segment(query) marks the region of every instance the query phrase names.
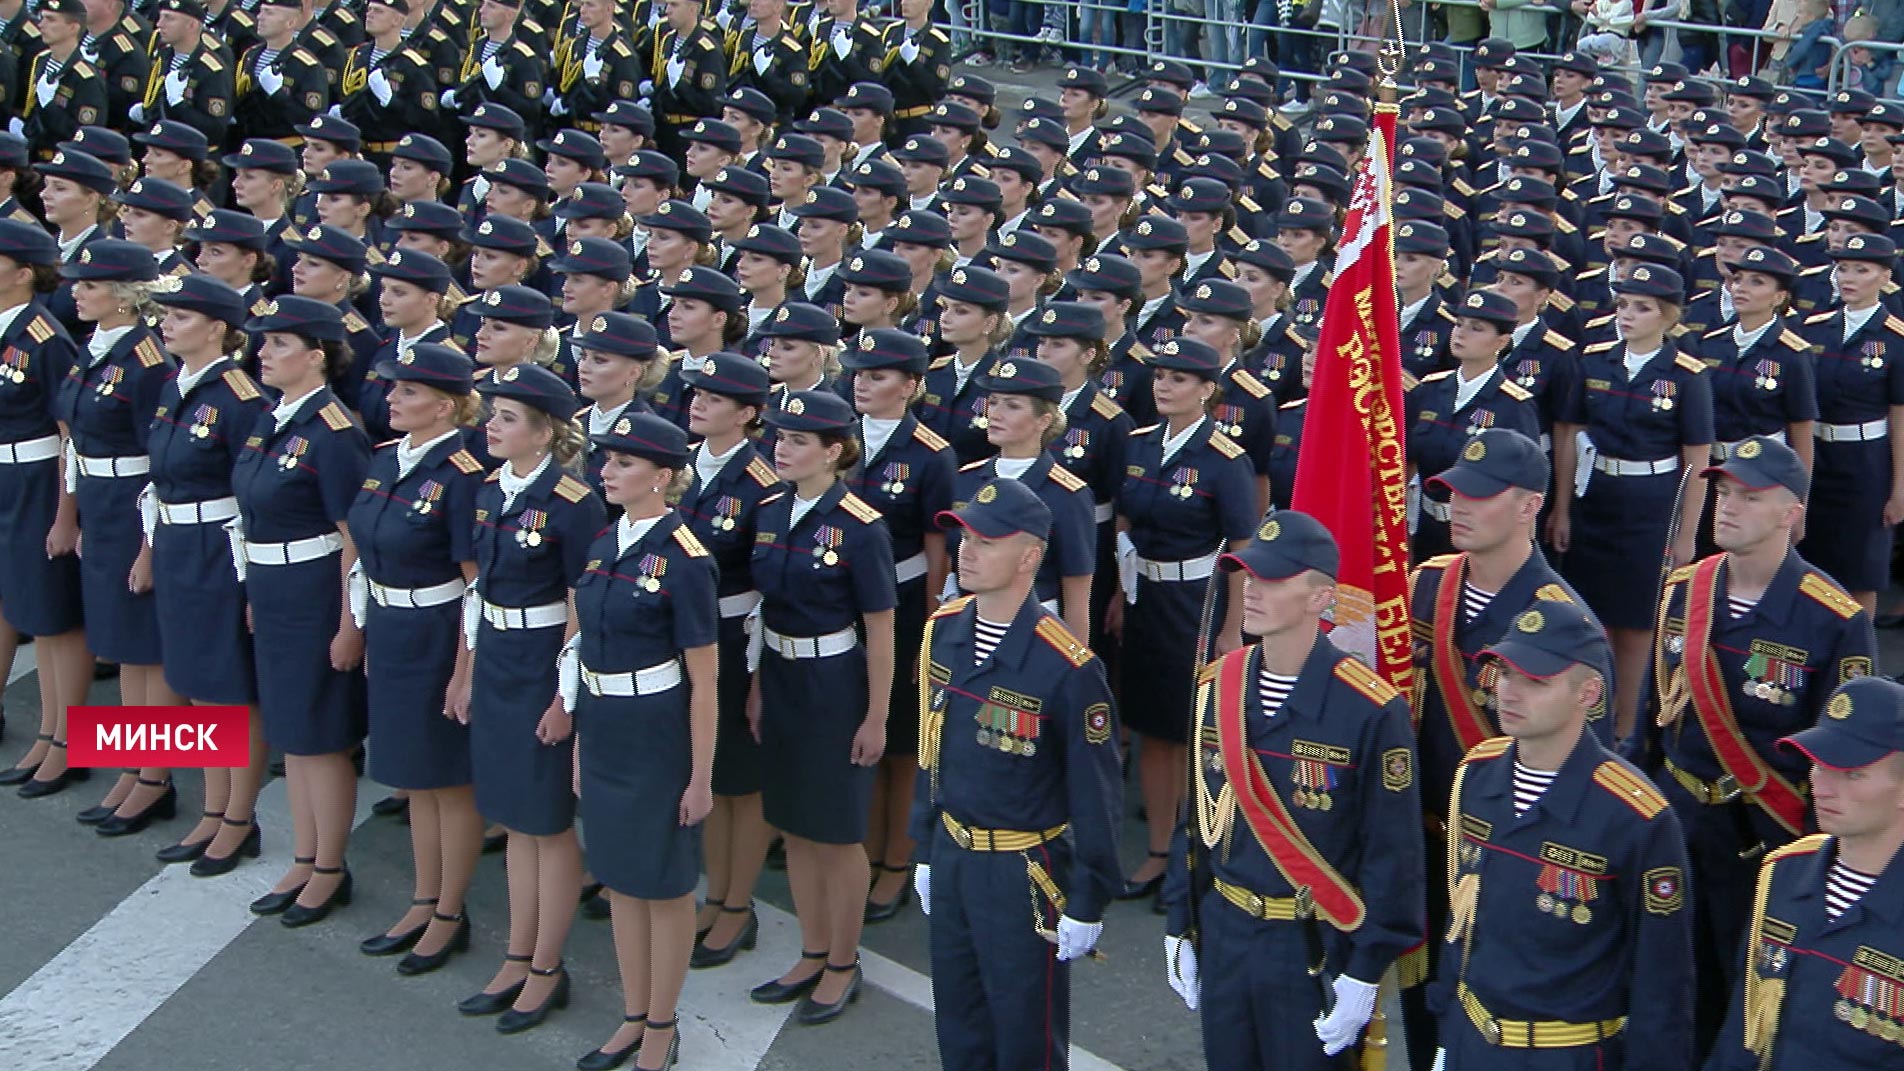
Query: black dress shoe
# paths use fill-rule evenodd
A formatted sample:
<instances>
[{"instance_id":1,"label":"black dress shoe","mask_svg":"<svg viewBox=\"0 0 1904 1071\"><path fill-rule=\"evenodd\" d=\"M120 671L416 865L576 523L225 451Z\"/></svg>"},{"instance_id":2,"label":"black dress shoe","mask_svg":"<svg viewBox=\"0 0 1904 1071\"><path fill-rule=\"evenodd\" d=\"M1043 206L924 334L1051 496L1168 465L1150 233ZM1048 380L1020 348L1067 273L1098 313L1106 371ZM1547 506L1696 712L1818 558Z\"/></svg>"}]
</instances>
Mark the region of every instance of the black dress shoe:
<instances>
[{"instance_id":1,"label":"black dress shoe","mask_svg":"<svg viewBox=\"0 0 1904 1071\"><path fill-rule=\"evenodd\" d=\"M83 809L75 815L75 820L83 825L96 826L110 818L116 813L117 807L100 804Z\"/></svg>"},{"instance_id":2,"label":"black dress shoe","mask_svg":"<svg viewBox=\"0 0 1904 1071\"><path fill-rule=\"evenodd\" d=\"M460 1014L471 1017L495 1015L510 1009L526 983L526 978L496 993L480 992L459 1002L457 1007ZM507 953L503 957L506 962L530 963L532 956Z\"/></svg>"},{"instance_id":3,"label":"black dress shoe","mask_svg":"<svg viewBox=\"0 0 1904 1071\"><path fill-rule=\"evenodd\" d=\"M890 901L883 903L869 900L864 908L863 921L870 924L887 921L897 916L906 905L913 891L913 886L910 880L902 885L899 893ZM892 873L911 874L911 866L891 867L882 865L877 868Z\"/></svg>"},{"instance_id":4,"label":"black dress shoe","mask_svg":"<svg viewBox=\"0 0 1904 1071\"><path fill-rule=\"evenodd\" d=\"M280 892L269 892L253 901L249 906L249 910L255 915L264 916L280 915L293 905L305 886L301 883L294 888ZM314 858L306 857L294 857L293 862L299 865L311 865L315 862Z\"/></svg>"},{"instance_id":5,"label":"black dress shoe","mask_svg":"<svg viewBox=\"0 0 1904 1071\"><path fill-rule=\"evenodd\" d=\"M592 882L583 888L580 901L580 911L585 918L596 921L612 919L612 909L601 882Z\"/></svg>"},{"instance_id":6,"label":"black dress shoe","mask_svg":"<svg viewBox=\"0 0 1904 1071\"><path fill-rule=\"evenodd\" d=\"M353 881L350 872L344 867L333 868L313 867L313 874L342 874L341 878L334 890L321 904L308 906L294 902L280 918L280 923L287 928L299 928L323 921L337 907L346 906L351 902L353 891Z\"/></svg>"},{"instance_id":7,"label":"black dress shoe","mask_svg":"<svg viewBox=\"0 0 1904 1071\"><path fill-rule=\"evenodd\" d=\"M120 676L120 668L118 664L95 659L92 676L94 681L101 681L114 679Z\"/></svg>"},{"instance_id":8,"label":"black dress shoe","mask_svg":"<svg viewBox=\"0 0 1904 1071\"><path fill-rule=\"evenodd\" d=\"M143 831L155 820L170 820L176 816L178 795L176 788L170 781L154 782L141 778L137 783L150 787L165 786L164 793L138 813L128 816L113 814L95 826L95 833L103 837L118 837L136 834Z\"/></svg>"},{"instance_id":9,"label":"black dress shoe","mask_svg":"<svg viewBox=\"0 0 1904 1071\"><path fill-rule=\"evenodd\" d=\"M448 922L457 922L458 926L450 941L444 948L433 954L423 954L412 951L397 964L397 973L406 976L416 976L433 972L448 963L454 954L468 951L471 941L472 927L466 912L457 916L448 916L433 912L433 919Z\"/></svg>"},{"instance_id":10,"label":"black dress shoe","mask_svg":"<svg viewBox=\"0 0 1904 1071\"><path fill-rule=\"evenodd\" d=\"M1122 901L1136 900L1156 895L1163 885L1165 873L1161 871L1146 881L1126 880L1120 890L1114 894L1114 899ZM1168 859L1168 852L1149 851L1149 858Z\"/></svg>"},{"instance_id":11,"label":"black dress shoe","mask_svg":"<svg viewBox=\"0 0 1904 1071\"><path fill-rule=\"evenodd\" d=\"M759 928L759 920L751 905L744 907L732 908L724 906L720 909L725 913L746 913L749 917L742 931L726 945L720 948L714 948L698 942L693 949L690 961L690 968L701 969L722 966L732 961L741 950L753 951L756 947Z\"/></svg>"},{"instance_id":12,"label":"black dress shoe","mask_svg":"<svg viewBox=\"0 0 1904 1071\"><path fill-rule=\"evenodd\" d=\"M852 972L853 976L840 998L835 1002L823 1004L814 1000L811 994L807 995L797 1013L798 1021L805 1025L818 1025L833 1021L843 1015L848 1005L857 1001L863 977L858 960L853 964L845 967L827 964L824 970L828 972Z\"/></svg>"},{"instance_id":13,"label":"black dress shoe","mask_svg":"<svg viewBox=\"0 0 1904 1071\"><path fill-rule=\"evenodd\" d=\"M676 1065L679 1055L679 1035L676 1029L678 1019L650 1022L644 1032L643 1042L645 1045L647 1033L659 1030L665 1030L670 1032L667 1049L661 1067L654 1069L643 1069L638 1058L635 1067L638 1071L670 1071Z\"/></svg>"},{"instance_id":14,"label":"black dress shoe","mask_svg":"<svg viewBox=\"0 0 1904 1071\"><path fill-rule=\"evenodd\" d=\"M180 842L158 850L154 855L157 860L166 864L192 862L201 857L214 838L209 837L197 842ZM208 812L202 812L202 818L221 819L225 816L221 812Z\"/></svg>"},{"instance_id":15,"label":"black dress shoe","mask_svg":"<svg viewBox=\"0 0 1904 1071\"><path fill-rule=\"evenodd\" d=\"M74 784L90 780L91 769L78 769L70 767L52 778L43 780L37 778L37 769L35 779L31 779L20 785L17 793L21 798L30 799L41 798L57 794ZM58 747L65 746L56 742L54 746Z\"/></svg>"},{"instance_id":16,"label":"black dress shoe","mask_svg":"<svg viewBox=\"0 0 1904 1071\"><path fill-rule=\"evenodd\" d=\"M237 850L226 856L203 855L193 864L189 872L195 877L205 878L221 876L234 870L243 858L257 858L261 857L262 843L261 827L257 826L255 818L242 822L226 818L222 820L225 825L247 825L251 827Z\"/></svg>"},{"instance_id":17,"label":"black dress shoe","mask_svg":"<svg viewBox=\"0 0 1904 1071\"><path fill-rule=\"evenodd\" d=\"M600 1048L594 1050L578 1059L575 1066L580 1071L613 1071L627 1061L640 1047L642 1038L638 1037L634 1042L623 1048L615 1050ZM624 1017L624 1023L645 1023L646 1015Z\"/></svg>"},{"instance_id":18,"label":"black dress shoe","mask_svg":"<svg viewBox=\"0 0 1904 1071\"><path fill-rule=\"evenodd\" d=\"M376 816L383 817L392 816L407 813L409 806L408 797L402 797L391 795L378 800L371 806L371 813Z\"/></svg>"},{"instance_id":19,"label":"black dress shoe","mask_svg":"<svg viewBox=\"0 0 1904 1071\"><path fill-rule=\"evenodd\" d=\"M521 1033L541 1025L553 1010L565 1008L569 1002L570 990L570 977L563 966L559 963L556 967L545 970L530 967L530 974L540 977L557 977L557 982L548 997L537 1008L525 1011L512 1008L501 1015L496 1024L496 1032L507 1035Z\"/></svg>"},{"instance_id":20,"label":"black dress shoe","mask_svg":"<svg viewBox=\"0 0 1904 1071\"><path fill-rule=\"evenodd\" d=\"M486 835L483 839L481 853L485 855L503 852L507 847L508 836L506 832L492 835Z\"/></svg>"},{"instance_id":21,"label":"black dress shoe","mask_svg":"<svg viewBox=\"0 0 1904 1071\"><path fill-rule=\"evenodd\" d=\"M779 1004L790 1003L803 997L818 984L822 972L816 971L812 976L800 981L785 984L777 979L759 985L750 991L750 998L754 1003L769 1004ZM826 960L828 952L812 952L803 950L800 957L804 960Z\"/></svg>"},{"instance_id":22,"label":"black dress shoe","mask_svg":"<svg viewBox=\"0 0 1904 1071\"><path fill-rule=\"evenodd\" d=\"M0 786L10 786L22 784L31 779L38 769L40 764L36 763L30 766L18 766L10 768L0 773ZM49 734L38 734L35 742L50 742L54 738Z\"/></svg>"},{"instance_id":23,"label":"black dress shoe","mask_svg":"<svg viewBox=\"0 0 1904 1071\"><path fill-rule=\"evenodd\" d=\"M359 946L360 952L368 956L381 957L407 952L421 939L428 926L427 922L400 934L380 933L362 941ZM412 899L411 906L435 906L439 901L434 898Z\"/></svg>"}]
</instances>

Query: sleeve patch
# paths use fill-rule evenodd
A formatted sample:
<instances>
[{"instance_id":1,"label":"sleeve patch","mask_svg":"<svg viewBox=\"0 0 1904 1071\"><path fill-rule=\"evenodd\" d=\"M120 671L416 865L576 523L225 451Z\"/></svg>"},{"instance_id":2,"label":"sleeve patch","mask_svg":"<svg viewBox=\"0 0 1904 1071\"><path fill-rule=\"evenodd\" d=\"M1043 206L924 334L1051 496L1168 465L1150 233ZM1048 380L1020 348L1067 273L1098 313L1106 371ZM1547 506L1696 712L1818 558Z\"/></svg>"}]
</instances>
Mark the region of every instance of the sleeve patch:
<instances>
[{"instance_id":1,"label":"sleeve patch","mask_svg":"<svg viewBox=\"0 0 1904 1071\"><path fill-rule=\"evenodd\" d=\"M1649 913L1663 916L1672 915L1684 906L1684 881L1679 867L1664 867L1647 871L1644 875L1645 889L1645 908Z\"/></svg>"},{"instance_id":2,"label":"sleeve patch","mask_svg":"<svg viewBox=\"0 0 1904 1071\"><path fill-rule=\"evenodd\" d=\"M1111 717L1108 703L1095 703L1084 710L1084 734L1087 744L1100 745L1107 743L1111 736Z\"/></svg>"},{"instance_id":3,"label":"sleeve patch","mask_svg":"<svg viewBox=\"0 0 1904 1071\"><path fill-rule=\"evenodd\" d=\"M1392 792L1402 792L1412 786L1414 780L1412 754L1408 748L1402 747L1388 750L1383 753L1382 772L1384 788Z\"/></svg>"},{"instance_id":4,"label":"sleeve patch","mask_svg":"<svg viewBox=\"0 0 1904 1071\"><path fill-rule=\"evenodd\" d=\"M1856 678L1869 675L1872 671L1872 659L1868 656L1851 656L1839 660L1839 684Z\"/></svg>"}]
</instances>

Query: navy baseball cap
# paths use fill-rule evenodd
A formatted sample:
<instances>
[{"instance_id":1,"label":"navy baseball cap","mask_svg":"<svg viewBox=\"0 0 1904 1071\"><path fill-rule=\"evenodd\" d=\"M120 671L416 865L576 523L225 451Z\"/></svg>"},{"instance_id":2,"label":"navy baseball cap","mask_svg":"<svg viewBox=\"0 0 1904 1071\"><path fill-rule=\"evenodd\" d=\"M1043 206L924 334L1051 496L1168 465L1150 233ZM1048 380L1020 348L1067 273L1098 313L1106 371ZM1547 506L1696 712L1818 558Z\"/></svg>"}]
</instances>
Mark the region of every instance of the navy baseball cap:
<instances>
[{"instance_id":1,"label":"navy baseball cap","mask_svg":"<svg viewBox=\"0 0 1904 1071\"><path fill-rule=\"evenodd\" d=\"M1060 374L1055 367L1033 359L995 361L989 369L979 373L977 381L979 387L991 393L1027 395L1056 403L1063 401L1064 388Z\"/></svg>"},{"instance_id":2,"label":"navy baseball cap","mask_svg":"<svg viewBox=\"0 0 1904 1071\"><path fill-rule=\"evenodd\" d=\"M1582 604L1571 602L1541 600L1536 606L1521 613L1501 638L1481 652L1482 659L1500 659L1524 675L1538 679L1550 678L1578 664L1597 670L1607 663L1608 649L1604 629Z\"/></svg>"},{"instance_id":3,"label":"navy baseball cap","mask_svg":"<svg viewBox=\"0 0 1904 1071\"><path fill-rule=\"evenodd\" d=\"M371 275L402 280L438 294L447 293L452 281L451 271L441 260L423 251L411 249L396 249L380 264L371 265Z\"/></svg>"},{"instance_id":4,"label":"navy baseball cap","mask_svg":"<svg viewBox=\"0 0 1904 1071\"><path fill-rule=\"evenodd\" d=\"M689 446L686 431L667 419L652 412L629 412L620 416L607 432L590 436L590 442L599 449L644 458L663 468L680 469L689 458Z\"/></svg>"},{"instance_id":5,"label":"navy baseball cap","mask_svg":"<svg viewBox=\"0 0 1904 1071\"><path fill-rule=\"evenodd\" d=\"M570 420L584 403L559 375L533 362L525 362L510 366L485 377L477 383L476 391L484 396L509 398L523 403L549 414L559 420Z\"/></svg>"},{"instance_id":6,"label":"navy baseball cap","mask_svg":"<svg viewBox=\"0 0 1904 1071\"><path fill-rule=\"evenodd\" d=\"M893 328L880 328L863 331L859 335L856 346L841 353L841 362L846 368L857 371L892 368L915 375L924 375L930 364L930 351L924 339L909 331Z\"/></svg>"},{"instance_id":7,"label":"navy baseball cap","mask_svg":"<svg viewBox=\"0 0 1904 1071\"><path fill-rule=\"evenodd\" d=\"M1241 549L1221 555L1219 564L1227 573L1242 570L1258 580L1279 581L1313 570L1333 580L1339 568L1340 554L1336 540L1323 524L1310 515L1292 510L1277 510L1264 519L1248 543Z\"/></svg>"},{"instance_id":8,"label":"navy baseball cap","mask_svg":"<svg viewBox=\"0 0 1904 1071\"><path fill-rule=\"evenodd\" d=\"M1050 510L1035 492L1018 480L1010 478L994 478L979 488L972 500L953 510L940 511L934 519L940 528L962 527L985 539L997 539L1019 534L1028 534L1041 541L1048 537L1052 518Z\"/></svg>"},{"instance_id":9,"label":"navy baseball cap","mask_svg":"<svg viewBox=\"0 0 1904 1071\"><path fill-rule=\"evenodd\" d=\"M1904 749L1904 685L1879 676L1858 676L1839 685L1825 704L1824 715L1815 726L1779 740L1781 746L1798 750L1817 764L1839 771L1866 767Z\"/></svg>"},{"instance_id":10,"label":"navy baseball cap","mask_svg":"<svg viewBox=\"0 0 1904 1071\"><path fill-rule=\"evenodd\" d=\"M1053 337L1098 340L1104 337L1106 324L1103 312L1097 305L1076 301L1059 301L1049 303L1038 315L1025 321L1025 331L1035 337Z\"/></svg>"},{"instance_id":11,"label":"navy baseball cap","mask_svg":"<svg viewBox=\"0 0 1904 1071\"><path fill-rule=\"evenodd\" d=\"M632 314L612 311L597 314L584 326L583 333L573 341L579 348L598 351L641 360L655 358L659 351L657 334L648 319Z\"/></svg>"},{"instance_id":12,"label":"navy baseball cap","mask_svg":"<svg viewBox=\"0 0 1904 1071\"><path fill-rule=\"evenodd\" d=\"M691 355L683 357L680 367L681 378L696 389L724 396L746 405L765 406L770 394L771 380L767 369L754 359L729 351L720 351L698 358Z\"/></svg>"},{"instance_id":13,"label":"navy baseball cap","mask_svg":"<svg viewBox=\"0 0 1904 1071\"><path fill-rule=\"evenodd\" d=\"M490 290L467 306L480 318L498 320L536 329L546 329L553 324L553 307L549 298L541 292L530 287L516 284L510 284Z\"/></svg>"},{"instance_id":14,"label":"navy baseball cap","mask_svg":"<svg viewBox=\"0 0 1904 1071\"><path fill-rule=\"evenodd\" d=\"M151 295L154 302L165 307L186 309L242 329L249 317L248 303L240 292L212 276L200 272L176 278L176 286L167 290L157 290Z\"/></svg>"},{"instance_id":15,"label":"navy baseball cap","mask_svg":"<svg viewBox=\"0 0 1904 1071\"><path fill-rule=\"evenodd\" d=\"M1708 477L1717 475L1731 478L1749 490L1763 490L1776 486L1785 488L1802 502L1809 492L1809 475L1794 450L1779 439L1759 435L1747 438L1733 447L1724 462L1701 469L1700 475Z\"/></svg>"},{"instance_id":16,"label":"navy baseball cap","mask_svg":"<svg viewBox=\"0 0 1904 1071\"><path fill-rule=\"evenodd\" d=\"M328 302L287 294L269 302L261 309L262 315L247 322L244 328L251 333L281 332L318 340L344 342L346 333L341 310Z\"/></svg>"},{"instance_id":17,"label":"navy baseball cap","mask_svg":"<svg viewBox=\"0 0 1904 1071\"><path fill-rule=\"evenodd\" d=\"M66 279L133 282L152 281L158 277L156 259L146 247L128 241L115 239L100 239L83 246L76 259L61 265L60 274Z\"/></svg>"},{"instance_id":18,"label":"navy baseball cap","mask_svg":"<svg viewBox=\"0 0 1904 1071\"><path fill-rule=\"evenodd\" d=\"M834 433L850 433L858 419L851 405L838 395L827 389L790 392L780 408L769 407L764 416L766 423L782 431L796 431Z\"/></svg>"},{"instance_id":19,"label":"navy baseball cap","mask_svg":"<svg viewBox=\"0 0 1904 1071\"><path fill-rule=\"evenodd\" d=\"M1442 487L1469 499L1490 499L1513 487L1543 493L1547 490L1551 473L1548 458L1537 442L1520 432L1504 428L1488 428L1468 441L1454 465L1429 479L1429 485Z\"/></svg>"},{"instance_id":20,"label":"navy baseball cap","mask_svg":"<svg viewBox=\"0 0 1904 1071\"><path fill-rule=\"evenodd\" d=\"M454 347L437 343L419 343L406 350L399 348L396 358L379 361L374 369L380 377L391 382L404 381L417 382L452 395L468 395L474 388L474 364L470 357Z\"/></svg>"}]
</instances>

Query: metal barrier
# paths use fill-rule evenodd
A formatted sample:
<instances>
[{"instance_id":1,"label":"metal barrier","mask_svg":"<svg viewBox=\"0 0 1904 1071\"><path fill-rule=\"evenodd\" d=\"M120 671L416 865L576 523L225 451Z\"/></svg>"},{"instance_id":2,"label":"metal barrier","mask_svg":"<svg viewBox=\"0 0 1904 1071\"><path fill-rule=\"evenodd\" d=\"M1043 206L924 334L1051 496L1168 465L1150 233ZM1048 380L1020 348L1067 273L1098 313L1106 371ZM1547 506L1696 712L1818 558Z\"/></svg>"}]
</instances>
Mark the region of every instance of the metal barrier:
<instances>
[{"instance_id":1,"label":"metal barrier","mask_svg":"<svg viewBox=\"0 0 1904 1071\"><path fill-rule=\"evenodd\" d=\"M1855 88L1870 92L1882 100L1904 103L1904 88L1900 88L1900 74L1904 74L1904 43L1889 43L1872 40L1859 41L1835 41L1835 50L1830 65L1829 91L1833 92L1846 88ZM1859 47L1874 52L1887 52L1893 54L1893 67L1885 81L1875 88L1865 85L1849 86L1849 75L1852 67L1851 52Z\"/></svg>"}]
</instances>

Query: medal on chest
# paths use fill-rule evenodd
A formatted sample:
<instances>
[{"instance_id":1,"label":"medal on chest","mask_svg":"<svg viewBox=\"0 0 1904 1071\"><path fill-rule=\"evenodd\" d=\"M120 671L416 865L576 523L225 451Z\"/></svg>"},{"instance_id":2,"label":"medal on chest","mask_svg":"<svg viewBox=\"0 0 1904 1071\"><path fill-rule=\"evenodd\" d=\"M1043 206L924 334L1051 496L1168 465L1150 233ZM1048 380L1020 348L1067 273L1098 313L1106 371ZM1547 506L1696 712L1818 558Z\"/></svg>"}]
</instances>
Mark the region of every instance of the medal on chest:
<instances>
[{"instance_id":1,"label":"medal on chest","mask_svg":"<svg viewBox=\"0 0 1904 1071\"><path fill-rule=\"evenodd\" d=\"M210 437L219 417L218 411L210 405L200 404L194 410L191 424L188 429L188 433L192 438L202 440Z\"/></svg>"},{"instance_id":2,"label":"medal on chest","mask_svg":"<svg viewBox=\"0 0 1904 1071\"><path fill-rule=\"evenodd\" d=\"M910 474L910 464L901 462L887 462L884 467L881 477L880 490L888 496L897 497L904 493Z\"/></svg>"},{"instance_id":3,"label":"medal on chest","mask_svg":"<svg viewBox=\"0 0 1904 1071\"><path fill-rule=\"evenodd\" d=\"M1063 455L1067 460L1076 461L1084 459L1088 452L1090 437L1088 432L1077 428L1072 428L1067 431L1064 441Z\"/></svg>"},{"instance_id":4,"label":"medal on chest","mask_svg":"<svg viewBox=\"0 0 1904 1071\"><path fill-rule=\"evenodd\" d=\"M549 518L546 511L534 509L526 509L519 515L515 537L517 544L524 548L536 548L541 546L545 538L542 531L546 526Z\"/></svg>"},{"instance_id":5,"label":"medal on chest","mask_svg":"<svg viewBox=\"0 0 1904 1071\"><path fill-rule=\"evenodd\" d=\"M1180 500L1187 501L1195 494L1195 486L1198 480L1198 473L1196 469L1185 467L1177 467L1172 476L1172 483L1167 493Z\"/></svg>"},{"instance_id":6,"label":"medal on chest","mask_svg":"<svg viewBox=\"0 0 1904 1071\"><path fill-rule=\"evenodd\" d=\"M1037 753L1037 742L1040 732L1041 700L1021 695L1001 687L994 687L975 713L977 725L976 739L981 747L996 749L1005 754L1032 757Z\"/></svg>"},{"instance_id":7,"label":"medal on chest","mask_svg":"<svg viewBox=\"0 0 1904 1071\"><path fill-rule=\"evenodd\" d=\"M0 377L17 385L27 381L30 357L27 353L14 346L8 346L0 354Z\"/></svg>"},{"instance_id":8,"label":"medal on chest","mask_svg":"<svg viewBox=\"0 0 1904 1071\"><path fill-rule=\"evenodd\" d=\"M1779 362L1767 359L1759 359L1755 365L1755 375L1754 384L1756 388L1768 391L1772 391L1777 389L1780 370Z\"/></svg>"},{"instance_id":9,"label":"medal on chest","mask_svg":"<svg viewBox=\"0 0 1904 1071\"><path fill-rule=\"evenodd\" d=\"M1675 408L1676 402L1677 385L1674 381L1667 379L1654 380L1651 390L1652 395L1651 404L1654 411L1669 412Z\"/></svg>"},{"instance_id":10,"label":"medal on chest","mask_svg":"<svg viewBox=\"0 0 1904 1071\"><path fill-rule=\"evenodd\" d=\"M742 509L742 501L732 496L721 496L716 502L711 522L713 528L722 531L732 531L737 528L739 515Z\"/></svg>"},{"instance_id":11,"label":"medal on chest","mask_svg":"<svg viewBox=\"0 0 1904 1071\"><path fill-rule=\"evenodd\" d=\"M1272 382L1279 382L1283 377L1288 358L1285 354L1272 351L1267 355L1259 378Z\"/></svg>"},{"instance_id":12,"label":"medal on chest","mask_svg":"<svg viewBox=\"0 0 1904 1071\"><path fill-rule=\"evenodd\" d=\"M1881 370L1885 365L1885 352L1886 344L1881 341L1867 341L1862 344L1860 352L1860 365L1869 370Z\"/></svg>"},{"instance_id":13,"label":"medal on chest","mask_svg":"<svg viewBox=\"0 0 1904 1071\"><path fill-rule=\"evenodd\" d=\"M281 470L288 472L298 467L309 448L309 441L301 436L293 435L281 445L277 463Z\"/></svg>"},{"instance_id":14,"label":"medal on chest","mask_svg":"<svg viewBox=\"0 0 1904 1071\"><path fill-rule=\"evenodd\" d=\"M1100 385L1108 392L1115 396L1120 394L1124 384L1125 376L1123 370L1107 368L1099 376Z\"/></svg>"},{"instance_id":15,"label":"medal on chest","mask_svg":"<svg viewBox=\"0 0 1904 1071\"><path fill-rule=\"evenodd\" d=\"M1606 871L1606 861L1601 857L1546 841L1541 850L1542 867L1537 879L1536 909L1545 914L1583 926L1593 919L1593 905L1599 897L1599 884Z\"/></svg>"},{"instance_id":16,"label":"medal on chest","mask_svg":"<svg viewBox=\"0 0 1904 1071\"><path fill-rule=\"evenodd\" d=\"M1496 414L1489 410L1483 409L1476 409L1470 413L1466 433L1470 436L1478 436L1496 424Z\"/></svg>"},{"instance_id":17,"label":"medal on chest","mask_svg":"<svg viewBox=\"0 0 1904 1071\"><path fill-rule=\"evenodd\" d=\"M1897 1044L1904 1044L1904 960L1867 946L1860 946L1842 972L1834 987L1840 997L1834 1005L1834 1017L1871 1037ZM1782 956L1786 950L1775 945Z\"/></svg>"},{"instance_id":18,"label":"medal on chest","mask_svg":"<svg viewBox=\"0 0 1904 1071\"><path fill-rule=\"evenodd\" d=\"M811 551L814 568L837 566L840 560L838 549L843 544L844 534L841 529L830 525L820 525L815 534L815 544Z\"/></svg>"},{"instance_id":19,"label":"medal on chest","mask_svg":"<svg viewBox=\"0 0 1904 1071\"><path fill-rule=\"evenodd\" d=\"M1329 762L1300 758L1295 761L1292 771L1293 790L1292 801L1296 806L1311 810L1327 811L1333 808L1333 794L1339 781L1339 770Z\"/></svg>"},{"instance_id":20,"label":"medal on chest","mask_svg":"<svg viewBox=\"0 0 1904 1071\"><path fill-rule=\"evenodd\" d=\"M662 577L666 574L668 562L666 557L649 553L643 555L637 566L636 584L640 592L656 593L662 589Z\"/></svg>"},{"instance_id":21,"label":"medal on chest","mask_svg":"<svg viewBox=\"0 0 1904 1071\"><path fill-rule=\"evenodd\" d=\"M1239 406L1220 404L1213 408L1212 416L1218 430L1224 434L1233 438L1241 435L1244 419L1244 412Z\"/></svg>"},{"instance_id":22,"label":"medal on chest","mask_svg":"<svg viewBox=\"0 0 1904 1071\"><path fill-rule=\"evenodd\" d=\"M123 381L125 373L123 368L115 365L108 365L105 370L100 382L96 384L95 389L97 394L102 397L107 397L114 394L119 383Z\"/></svg>"},{"instance_id":23,"label":"medal on chest","mask_svg":"<svg viewBox=\"0 0 1904 1071\"><path fill-rule=\"evenodd\" d=\"M436 509L436 505L445 491L445 486L433 480L426 479L419 487L412 503L412 511L421 516L428 516Z\"/></svg>"},{"instance_id":24,"label":"medal on chest","mask_svg":"<svg viewBox=\"0 0 1904 1071\"><path fill-rule=\"evenodd\" d=\"M1438 341L1434 332L1430 330L1422 330L1415 334L1413 352L1417 357L1425 360L1433 357L1438 347Z\"/></svg>"},{"instance_id":25,"label":"medal on chest","mask_svg":"<svg viewBox=\"0 0 1904 1071\"><path fill-rule=\"evenodd\" d=\"M1321 302L1314 297L1299 299L1294 306L1294 318L1297 323L1305 325L1312 323L1318 318L1321 310Z\"/></svg>"},{"instance_id":26,"label":"medal on chest","mask_svg":"<svg viewBox=\"0 0 1904 1071\"><path fill-rule=\"evenodd\" d=\"M1530 389L1534 387L1542 372L1542 366L1540 361L1536 359L1524 359L1517 362L1515 380L1518 386Z\"/></svg>"}]
</instances>

